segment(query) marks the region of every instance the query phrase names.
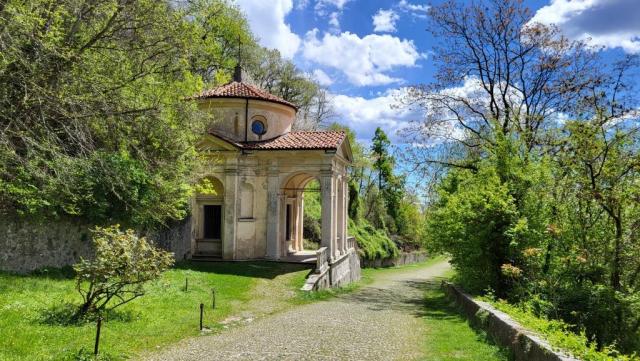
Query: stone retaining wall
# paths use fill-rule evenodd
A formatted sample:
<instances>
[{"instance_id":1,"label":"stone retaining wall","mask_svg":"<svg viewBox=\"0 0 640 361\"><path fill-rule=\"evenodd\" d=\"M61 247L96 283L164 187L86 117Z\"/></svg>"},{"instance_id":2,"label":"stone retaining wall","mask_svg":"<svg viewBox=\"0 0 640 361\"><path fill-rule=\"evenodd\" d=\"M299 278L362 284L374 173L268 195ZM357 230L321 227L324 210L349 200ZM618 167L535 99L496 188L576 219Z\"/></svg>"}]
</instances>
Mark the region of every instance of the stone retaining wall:
<instances>
[{"instance_id":1,"label":"stone retaining wall","mask_svg":"<svg viewBox=\"0 0 640 361\"><path fill-rule=\"evenodd\" d=\"M399 257L394 258L378 259L372 260L361 258L360 261L362 267L369 268L393 267L398 266L422 262L428 258L428 253L425 251L417 251L413 252L402 252Z\"/></svg>"},{"instance_id":2,"label":"stone retaining wall","mask_svg":"<svg viewBox=\"0 0 640 361\"><path fill-rule=\"evenodd\" d=\"M58 220L54 222L44 222L4 219L0 223L0 270L21 273L25 273L42 267L61 267L73 264L78 261L80 257L89 257L92 253L91 236L88 224L66 220Z\"/></svg>"},{"instance_id":3,"label":"stone retaining wall","mask_svg":"<svg viewBox=\"0 0 640 361\"><path fill-rule=\"evenodd\" d=\"M579 361L578 359L572 358L553 350L549 344L538 335L526 329L506 314L496 309L489 304L485 302L475 300L457 287L447 282L443 282L442 287L446 294L459 305L464 313L471 322L482 328L500 345L510 349L515 360L520 361Z\"/></svg>"},{"instance_id":4,"label":"stone retaining wall","mask_svg":"<svg viewBox=\"0 0 640 361\"><path fill-rule=\"evenodd\" d=\"M26 273L38 269L48 267L62 267L75 264L81 257L88 258L93 254L90 228L94 226L89 224L70 219L64 219L41 221L5 218L0 220L0 271L7 271L19 273ZM147 237L155 242L160 247L175 253L176 260L181 260L190 256L190 224L188 219L173 224L166 228L148 232Z\"/></svg>"}]
</instances>

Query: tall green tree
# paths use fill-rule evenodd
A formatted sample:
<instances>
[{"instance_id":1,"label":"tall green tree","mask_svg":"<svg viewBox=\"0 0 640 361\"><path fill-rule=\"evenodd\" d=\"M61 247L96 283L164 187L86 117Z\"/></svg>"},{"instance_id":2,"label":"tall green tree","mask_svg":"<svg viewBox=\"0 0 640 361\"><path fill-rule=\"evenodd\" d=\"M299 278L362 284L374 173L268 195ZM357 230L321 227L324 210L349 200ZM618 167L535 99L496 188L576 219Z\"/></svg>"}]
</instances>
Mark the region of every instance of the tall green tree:
<instances>
[{"instance_id":1,"label":"tall green tree","mask_svg":"<svg viewBox=\"0 0 640 361\"><path fill-rule=\"evenodd\" d=\"M192 2L112 0L10 1L0 5L0 179L0 208L6 214L20 214L33 217L73 215L95 222L155 223L184 216L189 192L190 175L197 160L194 143L211 119L184 98L197 92L206 84L228 78L229 68L236 60L230 44L236 44L238 38L251 39L246 22L237 10L223 1L213 0Z\"/></svg>"},{"instance_id":2,"label":"tall green tree","mask_svg":"<svg viewBox=\"0 0 640 361\"><path fill-rule=\"evenodd\" d=\"M378 181L378 188L386 208L386 212L389 216L389 221L386 223L391 232L398 232L397 225L400 213L400 208L404 193L405 180L403 176L394 175L395 159L389 152L391 143L383 130L378 127L375 132L372 142L371 150L374 161L373 168L377 173Z\"/></svg>"}]
</instances>

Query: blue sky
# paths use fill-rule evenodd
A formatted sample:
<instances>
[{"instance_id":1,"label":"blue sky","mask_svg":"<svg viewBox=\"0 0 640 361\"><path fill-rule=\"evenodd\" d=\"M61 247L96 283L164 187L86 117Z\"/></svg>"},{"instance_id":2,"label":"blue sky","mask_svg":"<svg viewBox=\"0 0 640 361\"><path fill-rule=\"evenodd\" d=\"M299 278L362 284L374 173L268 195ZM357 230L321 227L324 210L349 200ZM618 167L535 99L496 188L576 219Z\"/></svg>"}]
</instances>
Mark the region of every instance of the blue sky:
<instances>
[{"instance_id":1,"label":"blue sky","mask_svg":"<svg viewBox=\"0 0 640 361\"><path fill-rule=\"evenodd\" d=\"M396 132L410 121L419 119L421 115L412 109L394 109L395 97L407 85L430 82L435 68L429 56L435 41L425 29L427 8L439 1L404 0L236 0L241 9L246 13L252 30L264 46L277 49L328 88L332 96L336 121L348 125L356 131L359 141L369 141L376 127L380 126L396 141L401 141ZM640 0L525 0L525 4L534 11L534 19L541 22L557 24L570 38L586 40L604 48L605 56L612 56L624 53L640 53Z\"/></svg>"}]
</instances>

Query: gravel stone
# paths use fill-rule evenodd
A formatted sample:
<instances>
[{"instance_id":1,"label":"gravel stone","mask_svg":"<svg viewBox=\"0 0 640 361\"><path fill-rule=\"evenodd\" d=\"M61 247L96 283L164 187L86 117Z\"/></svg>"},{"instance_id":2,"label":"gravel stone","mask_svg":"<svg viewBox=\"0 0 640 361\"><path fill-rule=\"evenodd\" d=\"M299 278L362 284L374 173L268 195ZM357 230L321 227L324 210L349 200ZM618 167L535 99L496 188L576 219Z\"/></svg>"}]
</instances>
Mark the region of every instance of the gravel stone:
<instances>
[{"instance_id":1,"label":"gravel stone","mask_svg":"<svg viewBox=\"0 0 640 361\"><path fill-rule=\"evenodd\" d=\"M320 360L414 360L423 358L423 343L425 339L426 325L422 319L424 299L424 283L437 281L449 268L448 262L441 262L430 266L388 272L378 277L374 283L355 292L328 300L289 309L283 312L255 319L217 334L191 338L144 358L149 361L182 361L201 360L205 361L236 360L289 360L293 361Z\"/></svg>"}]
</instances>

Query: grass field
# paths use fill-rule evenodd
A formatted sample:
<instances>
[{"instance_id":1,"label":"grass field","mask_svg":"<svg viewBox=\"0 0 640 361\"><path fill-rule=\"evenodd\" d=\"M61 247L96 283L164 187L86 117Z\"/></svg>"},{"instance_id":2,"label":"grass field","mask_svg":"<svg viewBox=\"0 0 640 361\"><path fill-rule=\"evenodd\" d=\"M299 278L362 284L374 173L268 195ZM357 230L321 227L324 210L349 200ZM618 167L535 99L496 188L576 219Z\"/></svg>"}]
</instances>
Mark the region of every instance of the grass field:
<instances>
[{"instance_id":1,"label":"grass field","mask_svg":"<svg viewBox=\"0 0 640 361\"><path fill-rule=\"evenodd\" d=\"M298 265L264 262L220 263L183 263L164 274L161 280L149 284L147 295L120 308L103 323L100 352L116 360L135 355L144 350L155 349L187 337L199 334L199 304L205 303L204 324L214 330L224 327L220 322L232 314L245 314L247 319L262 314L275 312L306 301L297 290L303 283L309 269ZM68 270L54 270L26 276L0 273L0 360L7 361L28 360L32 361L70 359L82 349L93 351L96 324L66 325L56 323L57 315L66 303L79 303L80 299L75 289L72 272ZM216 309L212 309L212 287L216 290ZM185 291L185 279L188 279L188 290Z\"/></svg>"},{"instance_id":2,"label":"grass field","mask_svg":"<svg viewBox=\"0 0 640 361\"><path fill-rule=\"evenodd\" d=\"M447 297L435 282L425 293L425 309L423 319L427 326L427 340L425 344L425 354L430 356L426 360L435 361L446 361L450 360L471 361L481 360L486 361L503 361L509 360L509 350L496 346L483 331L472 328L467 320Z\"/></svg>"},{"instance_id":3,"label":"grass field","mask_svg":"<svg viewBox=\"0 0 640 361\"><path fill-rule=\"evenodd\" d=\"M199 304L205 303L204 325L216 332L235 323L250 322L253 318L281 311L293 306L330 298L340 294L351 292L372 282L379 276L428 266L442 261L440 257L419 264L383 269L362 269L363 281L343 288L303 294L299 289L310 269L299 265L266 262L210 263L182 263L164 274L161 280L149 284L147 295L122 307L104 323L101 340L101 354L106 355L108 360L119 360L138 355L142 352L168 346L182 339L199 334ZM66 325L58 323L59 314L65 304L78 303L80 299L76 291L72 272L68 270L53 270L25 276L0 273L0 361L35 360L85 360L76 356L81 349L88 355L92 351L96 324ZM424 344L429 360L505 360L503 353L496 347L488 343L483 334L472 329L435 284L426 290L423 318L428 330ZM212 309L212 288L216 289L216 308ZM188 288L185 292L185 282L188 278Z\"/></svg>"}]
</instances>

